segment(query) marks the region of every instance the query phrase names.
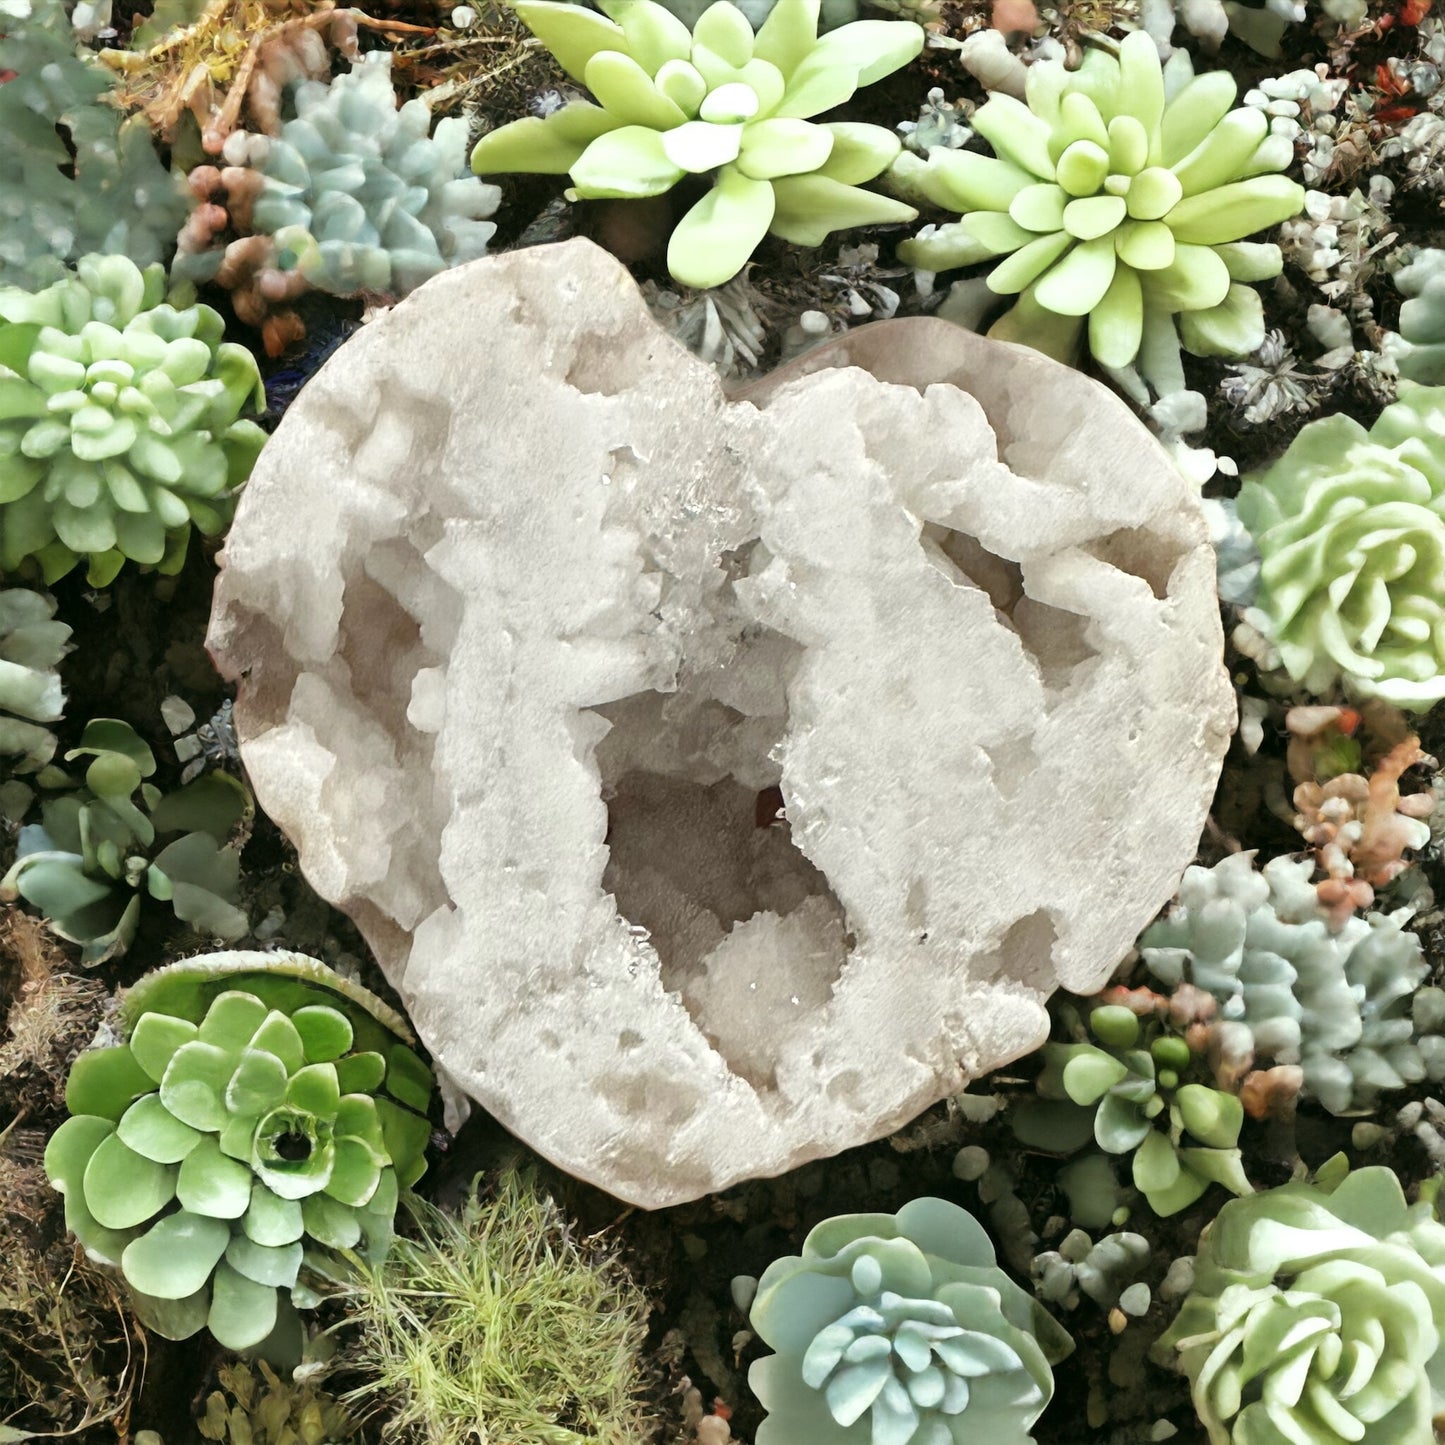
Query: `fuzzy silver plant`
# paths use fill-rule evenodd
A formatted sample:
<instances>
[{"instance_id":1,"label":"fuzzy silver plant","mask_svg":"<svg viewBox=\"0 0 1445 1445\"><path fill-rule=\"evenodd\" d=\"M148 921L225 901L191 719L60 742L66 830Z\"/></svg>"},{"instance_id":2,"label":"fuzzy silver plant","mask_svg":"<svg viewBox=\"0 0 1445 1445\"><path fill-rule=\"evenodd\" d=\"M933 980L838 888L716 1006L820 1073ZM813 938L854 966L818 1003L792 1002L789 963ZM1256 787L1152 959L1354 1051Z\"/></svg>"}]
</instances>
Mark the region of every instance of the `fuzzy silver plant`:
<instances>
[{"instance_id":1,"label":"fuzzy silver plant","mask_svg":"<svg viewBox=\"0 0 1445 1445\"><path fill-rule=\"evenodd\" d=\"M1349 917L1333 932L1312 883L1313 863L1278 857L1257 871L1253 852L1240 852L1211 868L1193 867L1186 872L1176 904L1140 940L1141 953L1150 971L1166 985L1192 984L1217 998L1222 1020L1247 1025L1256 1054L1303 1068L1304 1091L1335 1115L1370 1108L1381 1093L1445 1075L1445 1047L1434 1012L1411 1007L1428 971L1418 936L1405 930L1408 910Z\"/></svg>"}]
</instances>

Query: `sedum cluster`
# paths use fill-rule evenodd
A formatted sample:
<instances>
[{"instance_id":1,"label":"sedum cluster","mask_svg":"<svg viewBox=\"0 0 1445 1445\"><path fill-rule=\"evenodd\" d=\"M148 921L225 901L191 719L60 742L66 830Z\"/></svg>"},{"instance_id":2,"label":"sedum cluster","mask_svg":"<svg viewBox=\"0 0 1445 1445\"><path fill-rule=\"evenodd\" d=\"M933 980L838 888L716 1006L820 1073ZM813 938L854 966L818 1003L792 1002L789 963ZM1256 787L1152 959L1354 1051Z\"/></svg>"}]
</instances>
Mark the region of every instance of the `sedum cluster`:
<instances>
[{"instance_id":1,"label":"sedum cluster","mask_svg":"<svg viewBox=\"0 0 1445 1445\"><path fill-rule=\"evenodd\" d=\"M1255 1053L1302 1067L1305 1093L1336 1114L1372 1107L1378 1095L1426 1079L1445 1079L1445 1039L1434 1032L1434 992L1419 989L1428 972L1418 936L1405 930L1406 913L1349 916L1335 932L1312 884L1312 864L1279 857L1257 872L1252 852L1233 854L1212 868L1190 867L1168 915L1144 932L1140 950L1148 969L1167 985L1193 984L1218 1000L1221 1019L1247 1026Z\"/></svg>"},{"instance_id":2,"label":"sedum cluster","mask_svg":"<svg viewBox=\"0 0 1445 1445\"><path fill-rule=\"evenodd\" d=\"M926 162L903 154L892 173L901 189L962 216L958 221L929 228L899 248L900 260L936 272L997 259L986 279L990 291L1017 299L988 332L993 337L1026 343L1063 361L1074 361L1082 338L1099 363L1114 370L1134 366L1158 394L1183 390L1179 346L1199 355L1246 355L1265 339L1261 302L1249 284L1281 273L1279 247L1243 240L1299 212L1304 188L1276 173L1292 161L1292 147L1269 135L1268 118L1250 106L1233 109L1236 81L1224 70L1194 77L1172 64L1166 76L1151 37L1141 30L1123 39L1116 56L1094 48L1072 73L1060 61L1038 62L1027 69L1027 103L995 92L970 122L997 155L934 147Z\"/></svg>"},{"instance_id":3,"label":"sedum cluster","mask_svg":"<svg viewBox=\"0 0 1445 1445\"><path fill-rule=\"evenodd\" d=\"M1066 1147L1081 1132L1068 1110L1092 1121L1093 1140L1108 1155L1132 1155L1132 1180L1157 1215L1170 1216L1194 1202L1214 1182L1240 1195L1250 1192L1237 1143L1244 1116L1239 1098L1185 1078L1195 1062L1187 1041L1160 1029L1156 1020L1145 1022L1126 1006L1114 1004L1094 1008L1088 1017L1091 1040L1044 1045L1044 1066L1036 1085L1040 1099L1056 1107L1033 1115L1032 1128L1057 1132L1057 1142ZM1030 1130L1029 1113L1019 1115L1019 1128ZM1042 1135L1025 1141L1047 1145L1052 1141Z\"/></svg>"},{"instance_id":4,"label":"sedum cluster","mask_svg":"<svg viewBox=\"0 0 1445 1445\"><path fill-rule=\"evenodd\" d=\"M1339 1180L1343 1158L1326 1166L1318 1183L1295 1182L1226 1204L1204 1235L1195 1263L1193 1288L1173 1323L1154 1348L1154 1358L1187 1374L1197 1412L1212 1445L1329 1445L1345 1441L1429 1445L1436 1437L1432 1422L1445 1408L1445 1356L1439 1344L1445 1321L1445 1231L1428 1202L1408 1206L1393 1171L1383 1167L1363 1168Z\"/></svg>"},{"instance_id":5,"label":"sedum cluster","mask_svg":"<svg viewBox=\"0 0 1445 1445\"><path fill-rule=\"evenodd\" d=\"M960 1445L977 1440L1022 1445L1053 1392L1052 1367L1074 1348L1069 1335L996 1265L994 1251L981 1226L967 1212L942 1199L921 1198L890 1214L845 1215L826 1220L808 1233L801 1255L782 1258L770 1265L759 1281L749 1320L757 1335L777 1352L752 1364L748 1382L768 1414L756 1435L757 1445L867 1445Z\"/></svg>"},{"instance_id":6,"label":"sedum cluster","mask_svg":"<svg viewBox=\"0 0 1445 1445\"><path fill-rule=\"evenodd\" d=\"M293 1309L317 1301L306 1277L327 1278L342 1267L334 1252L359 1248L374 1261L388 1251L399 1188L411 1185L423 1170L432 1080L402 1019L373 996L303 955L239 953L189 960L146 975L122 1000L128 1041L80 1055L67 1082L68 1118L46 1147L45 1171L65 1198L66 1222L92 1258L122 1270L144 1323L168 1338L184 1339L206 1326L223 1346L286 1353L300 1342Z\"/></svg>"},{"instance_id":7,"label":"sedum cluster","mask_svg":"<svg viewBox=\"0 0 1445 1445\"><path fill-rule=\"evenodd\" d=\"M15 776L34 774L51 762L57 741L47 724L61 720L66 699L56 667L69 650L70 626L54 620L56 603L48 596L22 588L0 589L0 769L0 814L14 822L24 813L33 795L29 787Z\"/></svg>"},{"instance_id":8,"label":"sedum cluster","mask_svg":"<svg viewBox=\"0 0 1445 1445\"><path fill-rule=\"evenodd\" d=\"M1399 334L1386 333L1386 350L1396 361L1402 378L1424 385L1438 387L1445 383L1445 250L1431 248L1417 251L1409 262L1394 273L1394 285L1405 299L1400 306Z\"/></svg>"},{"instance_id":9,"label":"sedum cluster","mask_svg":"<svg viewBox=\"0 0 1445 1445\"><path fill-rule=\"evenodd\" d=\"M467 122L459 117L443 118L432 131L430 110L424 98L414 98L398 108L387 55L363 61L328 83L306 80L293 89L294 115L274 137L237 132L226 142L225 156L230 165L253 168L256 183L248 196L251 232L273 238L267 269L300 276L310 286L339 296L370 292L402 297L442 270L483 256L496 227L489 221L501 193L466 173ZM219 252L182 260L181 274L198 277L220 265ZM246 181L234 178L232 192Z\"/></svg>"},{"instance_id":10,"label":"sedum cluster","mask_svg":"<svg viewBox=\"0 0 1445 1445\"><path fill-rule=\"evenodd\" d=\"M1354 695L1379 697L1407 710L1424 711L1445 696L1445 454L1440 439L1445 429L1445 387L1413 387L1384 411L1370 430L1340 413L1306 424L1278 462L1243 483L1237 511L1262 555L1259 592L1243 620L1266 639L1290 679L1311 695L1324 697L1341 682Z\"/></svg>"},{"instance_id":11,"label":"sedum cluster","mask_svg":"<svg viewBox=\"0 0 1445 1445\"><path fill-rule=\"evenodd\" d=\"M169 902L177 918L224 942L239 938L248 929L247 915L237 906L241 850L231 836L253 807L244 784L224 772L210 773L167 795L146 780L156 772L154 754L127 724L111 718L88 722L78 747L66 753L67 760L90 758L81 786L64 777L53 781L67 790L53 793L41 805L42 822L20 828L15 863L0 882L0 900L23 898L42 912L58 935L81 945L81 962L89 967L125 952L136 934L143 896Z\"/></svg>"},{"instance_id":12,"label":"sedum cluster","mask_svg":"<svg viewBox=\"0 0 1445 1445\"><path fill-rule=\"evenodd\" d=\"M74 274L35 294L11 288L0 293L0 570L13 571L32 558L51 582L87 558L89 582L105 586L129 559L175 573L183 563L192 523L206 535L218 535L230 520L233 493L247 477L266 436L253 421L237 419L248 406L264 407L264 392L256 363L246 347L223 341L223 318L208 306L175 307L164 303L165 272L158 264L142 271L125 256L82 257Z\"/></svg>"},{"instance_id":13,"label":"sedum cluster","mask_svg":"<svg viewBox=\"0 0 1445 1445\"><path fill-rule=\"evenodd\" d=\"M0 37L0 72L13 72L0 87L0 202L0 284L37 288L63 277L67 263L90 252L123 255L143 267L161 259L187 212L183 185L159 164L145 119L123 120L120 110L106 101L115 79L91 59L79 58L66 9L58 0L32 0L22 6L6 5Z\"/></svg>"},{"instance_id":14,"label":"sedum cluster","mask_svg":"<svg viewBox=\"0 0 1445 1445\"><path fill-rule=\"evenodd\" d=\"M605 16L548 0L517 0L515 10L572 79L587 87L597 102L572 101L549 116L520 119L483 137L472 153L472 168L479 174L534 172L571 175L575 197L638 199L663 195L691 175L709 179L710 189L679 221L668 244L667 265L674 279L693 287L719 287L737 274L767 233L800 245L817 245L835 229L914 219L914 208L860 188L888 168L901 149L898 137L882 127L853 122L813 123L808 118L845 103L859 87L877 81L918 56L925 32L911 21L858 21L818 37L819 0L792 0L773 9L756 33L743 11L727 0L718 0L701 14L692 30L655 0L600 0Z\"/></svg>"}]
</instances>

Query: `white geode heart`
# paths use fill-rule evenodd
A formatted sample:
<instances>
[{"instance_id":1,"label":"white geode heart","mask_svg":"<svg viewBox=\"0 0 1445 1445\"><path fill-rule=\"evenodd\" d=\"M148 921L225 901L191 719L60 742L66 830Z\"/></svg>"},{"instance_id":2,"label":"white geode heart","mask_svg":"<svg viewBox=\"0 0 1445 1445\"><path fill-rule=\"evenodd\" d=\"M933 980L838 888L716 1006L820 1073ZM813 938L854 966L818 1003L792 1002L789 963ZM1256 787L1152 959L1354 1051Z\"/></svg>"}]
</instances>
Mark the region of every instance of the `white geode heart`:
<instances>
[{"instance_id":1,"label":"white geode heart","mask_svg":"<svg viewBox=\"0 0 1445 1445\"><path fill-rule=\"evenodd\" d=\"M576 241L491 258L444 273L346 344L296 400L256 468L228 541L210 638L218 663L241 684L235 718L259 801L293 839L312 885L358 921L440 1065L510 1128L565 1168L638 1205L665 1206L877 1137L1043 1038L1050 992L1099 987L1190 863L1233 720L1205 525L1193 493L1124 405L1099 385L1036 354L926 319L870 325L728 400L716 376L657 329L626 270L588 242Z\"/></svg>"}]
</instances>

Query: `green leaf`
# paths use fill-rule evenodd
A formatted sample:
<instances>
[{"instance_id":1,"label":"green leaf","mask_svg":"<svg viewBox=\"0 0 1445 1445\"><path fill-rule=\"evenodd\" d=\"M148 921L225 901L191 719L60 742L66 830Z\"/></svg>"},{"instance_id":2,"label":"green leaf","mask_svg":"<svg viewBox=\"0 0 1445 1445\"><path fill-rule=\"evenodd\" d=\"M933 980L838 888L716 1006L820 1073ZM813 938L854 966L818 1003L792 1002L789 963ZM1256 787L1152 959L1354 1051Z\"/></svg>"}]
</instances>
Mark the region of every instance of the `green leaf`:
<instances>
[{"instance_id":1,"label":"green leaf","mask_svg":"<svg viewBox=\"0 0 1445 1445\"><path fill-rule=\"evenodd\" d=\"M773 6L755 37L753 48L754 58L772 63L787 80L816 45L820 0L793 0L790 4Z\"/></svg>"},{"instance_id":2,"label":"green leaf","mask_svg":"<svg viewBox=\"0 0 1445 1445\"><path fill-rule=\"evenodd\" d=\"M330 1179L325 1188L325 1193L343 1203L357 1207L365 1205L373 1195L380 1180L381 1164L368 1147L355 1138L343 1138L335 1141L335 1161Z\"/></svg>"},{"instance_id":3,"label":"green leaf","mask_svg":"<svg viewBox=\"0 0 1445 1445\"><path fill-rule=\"evenodd\" d=\"M216 1266L212 1287L212 1301L206 1324L215 1339L226 1348L236 1350L248 1349L264 1340L275 1327L277 1314L277 1290L249 1279L223 1260Z\"/></svg>"},{"instance_id":4,"label":"green leaf","mask_svg":"<svg viewBox=\"0 0 1445 1445\"><path fill-rule=\"evenodd\" d=\"M1209 246L1236 241L1297 215L1304 206L1304 187L1280 175L1265 175L1219 187L1199 195L1187 196L1165 218L1178 242Z\"/></svg>"},{"instance_id":5,"label":"green leaf","mask_svg":"<svg viewBox=\"0 0 1445 1445\"><path fill-rule=\"evenodd\" d=\"M253 1178L249 1167L222 1153L214 1136L208 1136L181 1163L176 1184L176 1195L183 1207L195 1214L218 1219L238 1219L246 1213L250 1204Z\"/></svg>"},{"instance_id":6,"label":"green leaf","mask_svg":"<svg viewBox=\"0 0 1445 1445\"><path fill-rule=\"evenodd\" d=\"M639 199L664 194L683 176L684 170L669 158L664 145L665 135L646 127L628 126L610 132L591 142L570 171L578 195L586 199L615 198Z\"/></svg>"},{"instance_id":7,"label":"green leaf","mask_svg":"<svg viewBox=\"0 0 1445 1445\"><path fill-rule=\"evenodd\" d=\"M515 121L483 136L472 150L471 165L474 174L482 175L524 172L539 174L567 174L592 142L601 136L620 127L621 122L600 108L581 101L574 101L545 118L528 117Z\"/></svg>"},{"instance_id":8,"label":"green leaf","mask_svg":"<svg viewBox=\"0 0 1445 1445\"><path fill-rule=\"evenodd\" d=\"M692 207L677 225L670 239L666 261L671 275L685 285L702 288L722 285L742 269L771 224L775 207L773 183L751 180L733 167L724 167L711 191Z\"/></svg>"},{"instance_id":9,"label":"green leaf","mask_svg":"<svg viewBox=\"0 0 1445 1445\"><path fill-rule=\"evenodd\" d=\"M1064 1066L1062 1076L1063 1086L1071 1100L1076 1104L1086 1106L1094 1104L1112 1088L1128 1076L1129 1070L1124 1063L1103 1051L1087 1045L1081 1045Z\"/></svg>"},{"instance_id":10,"label":"green leaf","mask_svg":"<svg viewBox=\"0 0 1445 1445\"><path fill-rule=\"evenodd\" d=\"M54 1189L65 1195L82 1193L84 1172L99 1145L114 1133L114 1126L109 1120L92 1115L78 1115L65 1120L47 1142L44 1157L44 1169Z\"/></svg>"},{"instance_id":11,"label":"green leaf","mask_svg":"<svg viewBox=\"0 0 1445 1445\"><path fill-rule=\"evenodd\" d=\"M306 1062L311 1063L337 1061L351 1048L353 1039L352 1027L346 1016L337 1009L324 1005L310 1005L297 1010L290 1016L302 1039Z\"/></svg>"},{"instance_id":12,"label":"green leaf","mask_svg":"<svg viewBox=\"0 0 1445 1445\"><path fill-rule=\"evenodd\" d=\"M136 1062L155 1083L159 1084L164 1077L166 1068L177 1049L198 1037L197 1025L188 1020L159 1013L146 1013L138 1020L130 1036L129 1047Z\"/></svg>"},{"instance_id":13,"label":"green leaf","mask_svg":"<svg viewBox=\"0 0 1445 1445\"><path fill-rule=\"evenodd\" d=\"M305 1066L292 1075L285 1087L285 1100L288 1106L313 1115L320 1119L334 1119L341 1098L334 1064L318 1063Z\"/></svg>"},{"instance_id":14,"label":"green leaf","mask_svg":"<svg viewBox=\"0 0 1445 1445\"><path fill-rule=\"evenodd\" d=\"M1180 1162L1167 1135L1157 1130L1151 1130L1140 1145L1134 1157L1132 1173L1135 1186L1147 1195L1163 1191L1172 1187L1180 1175Z\"/></svg>"},{"instance_id":15,"label":"green leaf","mask_svg":"<svg viewBox=\"0 0 1445 1445\"><path fill-rule=\"evenodd\" d=\"M1182 313L1179 320L1180 335L1185 348L1193 355L1248 356L1264 343L1265 330L1262 303L1259 295L1252 287L1231 282L1224 300L1213 308Z\"/></svg>"},{"instance_id":16,"label":"green leaf","mask_svg":"<svg viewBox=\"0 0 1445 1445\"><path fill-rule=\"evenodd\" d=\"M1243 1120L1243 1107L1238 1097L1198 1084L1186 1084L1176 1092L1175 1103L1185 1130L1204 1145L1218 1149L1229 1149L1237 1143Z\"/></svg>"},{"instance_id":17,"label":"green leaf","mask_svg":"<svg viewBox=\"0 0 1445 1445\"><path fill-rule=\"evenodd\" d=\"M117 1128L117 1134L126 1145L147 1158L162 1164L178 1164L188 1156L206 1136L173 1116L168 1112L157 1094L148 1094L136 1100L122 1117Z\"/></svg>"},{"instance_id":18,"label":"green leaf","mask_svg":"<svg viewBox=\"0 0 1445 1445\"><path fill-rule=\"evenodd\" d=\"M148 1329L166 1339L186 1340L204 1328L210 1304L210 1289L206 1285L193 1294L177 1300L161 1299L137 1290L132 1286L131 1303L140 1322Z\"/></svg>"},{"instance_id":19,"label":"green leaf","mask_svg":"<svg viewBox=\"0 0 1445 1445\"><path fill-rule=\"evenodd\" d=\"M300 1205L307 1235L325 1246L348 1250L356 1245L361 1235L361 1225L356 1210L324 1194L317 1193L305 1198Z\"/></svg>"},{"instance_id":20,"label":"green leaf","mask_svg":"<svg viewBox=\"0 0 1445 1445\"><path fill-rule=\"evenodd\" d=\"M663 131L681 124L689 118L678 105L657 89L650 74L630 56L616 51L600 51L587 63L585 83L604 109L624 126L641 126Z\"/></svg>"},{"instance_id":21,"label":"green leaf","mask_svg":"<svg viewBox=\"0 0 1445 1445\"><path fill-rule=\"evenodd\" d=\"M97 1222L109 1229L122 1230L140 1225L151 1219L175 1197L177 1166L157 1163L132 1149L113 1133L98 1145L86 1168L84 1182L86 1204Z\"/></svg>"},{"instance_id":22,"label":"green leaf","mask_svg":"<svg viewBox=\"0 0 1445 1445\"><path fill-rule=\"evenodd\" d=\"M287 1095L288 1075L285 1065L276 1055L262 1049L248 1048L243 1051L225 1092L226 1107L232 1114L256 1118L280 1104Z\"/></svg>"},{"instance_id":23,"label":"green leaf","mask_svg":"<svg viewBox=\"0 0 1445 1445\"><path fill-rule=\"evenodd\" d=\"M253 1039L270 1014L267 1004L253 994L239 989L230 989L219 993L211 1001L200 1027L199 1036L202 1042L214 1045L237 1056Z\"/></svg>"},{"instance_id":24,"label":"green leaf","mask_svg":"<svg viewBox=\"0 0 1445 1445\"><path fill-rule=\"evenodd\" d=\"M135 1289L160 1299L181 1300L196 1293L205 1286L230 1239L230 1226L224 1221L193 1214L183 1209L159 1220L144 1234L127 1246L122 1257L122 1269L127 1279Z\"/></svg>"},{"instance_id":25,"label":"green leaf","mask_svg":"<svg viewBox=\"0 0 1445 1445\"><path fill-rule=\"evenodd\" d=\"M182 1045L173 1056L161 1084L160 1097L166 1108L179 1119L197 1129L210 1133L218 1132L227 1122L228 1114L224 1101L224 1092L231 1075L233 1066L232 1056L226 1051L212 1044L197 1040Z\"/></svg>"},{"instance_id":26,"label":"green leaf","mask_svg":"<svg viewBox=\"0 0 1445 1445\"><path fill-rule=\"evenodd\" d=\"M386 1092L399 1102L425 1115L429 1109L434 1088L434 1078L431 1070L412 1050L401 1044L396 1044L390 1049L387 1060ZM368 1092L343 1086L343 1093Z\"/></svg>"},{"instance_id":27,"label":"green leaf","mask_svg":"<svg viewBox=\"0 0 1445 1445\"><path fill-rule=\"evenodd\" d=\"M775 212L769 228L772 233L797 245L820 245L831 232L861 226L902 223L915 219L917 214L914 208L890 197L838 182L820 174L785 177L771 183L775 199Z\"/></svg>"},{"instance_id":28,"label":"green leaf","mask_svg":"<svg viewBox=\"0 0 1445 1445\"><path fill-rule=\"evenodd\" d=\"M128 1047L121 1045L87 1051L76 1058L67 1080L65 1095L67 1109L74 1115L90 1115L114 1122L118 1121L136 1098L154 1090L155 1082L141 1067Z\"/></svg>"},{"instance_id":29,"label":"green leaf","mask_svg":"<svg viewBox=\"0 0 1445 1445\"><path fill-rule=\"evenodd\" d=\"M251 1047L275 1054L285 1066L288 1076L303 1067L305 1063L304 1048L299 1032L288 1016L279 1010L273 1008L251 1040Z\"/></svg>"},{"instance_id":30,"label":"green leaf","mask_svg":"<svg viewBox=\"0 0 1445 1445\"><path fill-rule=\"evenodd\" d=\"M242 1219L241 1228L245 1235L259 1244L275 1247L289 1244L300 1239L303 1231L303 1206L298 1201L280 1198L259 1179L253 1185L249 1207Z\"/></svg>"},{"instance_id":31,"label":"green leaf","mask_svg":"<svg viewBox=\"0 0 1445 1445\"><path fill-rule=\"evenodd\" d=\"M243 1234L232 1237L225 1256L226 1262L239 1273L254 1282L272 1287L289 1289L295 1284L303 1256L303 1245L298 1241L279 1246L260 1245Z\"/></svg>"},{"instance_id":32,"label":"green leaf","mask_svg":"<svg viewBox=\"0 0 1445 1445\"><path fill-rule=\"evenodd\" d=\"M375 1093L381 1086L387 1071L386 1059L380 1054L370 1050L349 1055L336 1061L338 1084L342 1093Z\"/></svg>"}]
</instances>

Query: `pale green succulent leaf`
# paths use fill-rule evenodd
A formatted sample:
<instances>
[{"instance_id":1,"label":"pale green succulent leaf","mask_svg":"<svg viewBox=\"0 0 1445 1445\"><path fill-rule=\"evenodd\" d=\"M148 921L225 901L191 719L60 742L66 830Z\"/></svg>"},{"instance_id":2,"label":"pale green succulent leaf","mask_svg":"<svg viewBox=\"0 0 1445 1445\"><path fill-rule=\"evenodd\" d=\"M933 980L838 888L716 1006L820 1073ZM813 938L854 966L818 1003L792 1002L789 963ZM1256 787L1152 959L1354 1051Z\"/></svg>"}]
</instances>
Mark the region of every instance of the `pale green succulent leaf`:
<instances>
[{"instance_id":1,"label":"pale green succulent leaf","mask_svg":"<svg viewBox=\"0 0 1445 1445\"><path fill-rule=\"evenodd\" d=\"M132 1149L147 1158L163 1164L179 1164L207 1137L170 1114L156 1094L146 1094L136 1100L120 1119L117 1129L119 1138Z\"/></svg>"},{"instance_id":2,"label":"pale green succulent leaf","mask_svg":"<svg viewBox=\"0 0 1445 1445\"><path fill-rule=\"evenodd\" d=\"M820 0L795 0L795 4L774 4L755 38L754 57L772 63L788 81L816 44L819 18Z\"/></svg>"},{"instance_id":3,"label":"pale green succulent leaf","mask_svg":"<svg viewBox=\"0 0 1445 1445\"><path fill-rule=\"evenodd\" d=\"M244 1164L223 1154L213 1136L206 1136L202 1143L190 1152L181 1163L176 1184L176 1196L183 1207L193 1213L219 1219L238 1219L246 1213L250 1203L252 1188L252 1173Z\"/></svg>"},{"instance_id":4,"label":"pale green succulent leaf","mask_svg":"<svg viewBox=\"0 0 1445 1445\"><path fill-rule=\"evenodd\" d=\"M620 25L627 39L628 53L653 77L668 61L686 61L690 53L692 36L686 25L661 4L652 3L638 4L620 0L603 0L599 7L615 22Z\"/></svg>"},{"instance_id":5,"label":"pale green succulent leaf","mask_svg":"<svg viewBox=\"0 0 1445 1445\"><path fill-rule=\"evenodd\" d=\"M340 1010L326 1005L308 1005L296 1010L292 1015L292 1021L302 1039L305 1059L309 1063L331 1062L340 1059L352 1046L354 1035L350 1022Z\"/></svg>"},{"instance_id":6,"label":"pale green succulent leaf","mask_svg":"<svg viewBox=\"0 0 1445 1445\"><path fill-rule=\"evenodd\" d=\"M1235 241L1276 224L1298 213L1304 205L1304 188L1282 176L1270 175L1237 182L1195 195L1188 195L1165 217L1178 242L1209 246Z\"/></svg>"},{"instance_id":7,"label":"pale green succulent leaf","mask_svg":"<svg viewBox=\"0 0 1445 1445\"><path fill-rule=\"evenodd\" d=\"M899 223L915 219L917 214L914 208L887 196L835 181L823 175L814 174L780 178L772 183L775 201L775 210L769 229L784 240L803 245L819 245L831 232L860 226Z\"/></svg>"},{"instance_id":8,"label":"pale green succulent leaf","mask_svg":"<svg viewBox=\"0 0 1445 1445\"><path fill-rule=\"evenodd\" d=\"M215 1339L227 1349L242 1350L258 1345L270 1335L276 1324L278 1303L276 1289L247 1278L223 1259L215 1268L212 1286L212 1300L206 1323Z\"/></svg>"},{"instance_id":9,"label":"pale green succulent leaf","mask_svg":"<svg viewBox=\"0 0 1445 1445\"><path fill-rule=\"evenodd\" d=\"M686 285L701 288L723 285L741 270L772 223L775 205L774 188L771 183L753 180L730 166L722 169L713 188L685 214L672 233L667 254L668 269L674 278Z\"/></svg>"},{"instance_id":10,"label":"pale green succulent leaf","mask_svg":"<svg viewBox=\"0 0 1445 1445\"><path fill-rule=\"evenodd\" d=\"M66 1085L66 1108L73 1115L91 1115L116 1124L136 1098L152 1090L155 1084L136 1061L128 1047L121 1045L90 1050L78 1056L71 1068Z\"/></svg>"},{"instance_id":11,"label":"pale green succulent leaf","mask_svg":"<svg viewBox=\"0 0 1445 1445\"><path fill-rule=\"evenodd\" d=\"M567 74L579 84L585 84L586 65L598 51L609 50L629 54L626 32L613 21L592 11L553 0L515 0L514 7L517 15L552 54Z\"/></svg>"},{"instance_id":12,"label":"pale green succulent leaf","mask_svg":"<svg viewBox=\"0 0 1445 1445\"><path fill-rule=\"evenodd\" d=\"M545 118L525 117L485 134L472 150L471 161L472 172L479 175L525 172L541 174L567 174L597 137L619 128L622 123L599 107L575 100Z\"/></svg>"},{"instance_id":13,"label":"pale green succulent leaf","mask_svg":"<svg viewBox=\"0 0 1445 1445\"><path fill-rule=\"evenodd\" d=\"M664 194L687 172L669 157L665 145L666 135L646 127L628 126L610 132L591 142L570 171L578 196L586 198L642 198Z\"/></svg>"},{"instance_id":14,"label":"pale green succulent leaf","mask_svg":"<svg viewBox=\"0 0 1445 1445\"><path fill-rule=\"evenodd\" d=\"M826 162L833 148L834 136L830 130L806 121L775 118L744 127L737 156L738 168L744 175L757 180L770 180L783 176L815 172Z\"/></svg>"},{"instance_id":15,"label":"pale green succulent leaf","mask_svg":"<svg viewBox=\"0 0 1445 1445\"><path fill-rule=\"evenodd\" d=\"M689 117L676 103L659 91L648 72L629 55L613 51L600 51L589 60L586 71L586 84L603 108L624 126L640 126L663 130L682 124Z\"/></svg>"},{"instance_id":16,"label":"pale green succulent leaf","mask_svg":"<svg viewBox=\"0 0 1445 1445\"><path fill-rule=\"evenodd\" d=\"M1180 335L1185 349L1196 355L1248 356L1264 343L1265 331L1262 303L1257 292L1247 286L1231 282L1224 300L1216 306L1201 310L1187 310L1180 317Z\"/></svg>"}]
</instances>

